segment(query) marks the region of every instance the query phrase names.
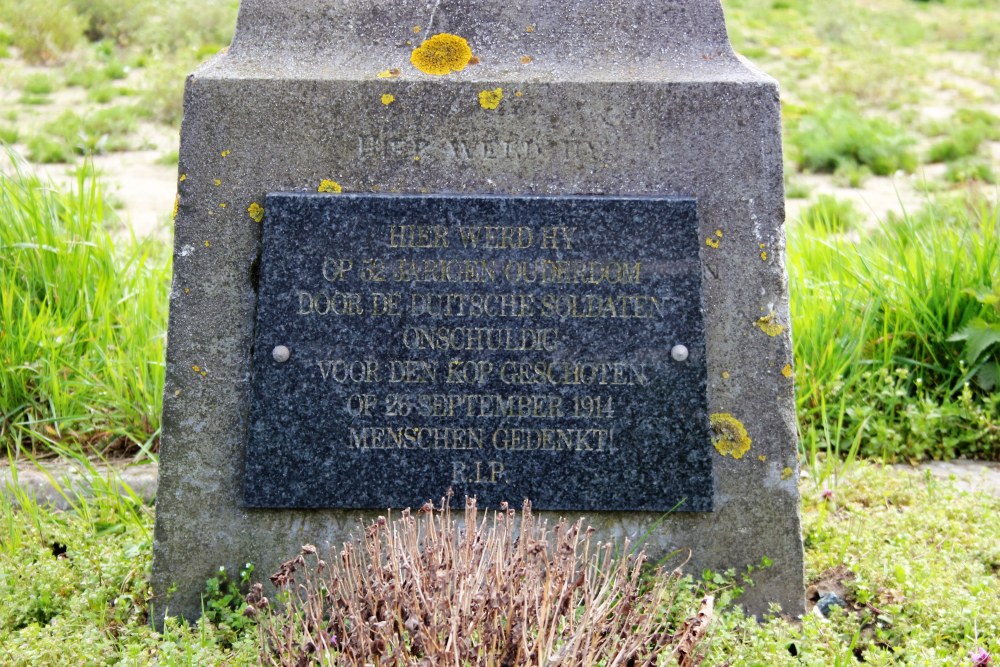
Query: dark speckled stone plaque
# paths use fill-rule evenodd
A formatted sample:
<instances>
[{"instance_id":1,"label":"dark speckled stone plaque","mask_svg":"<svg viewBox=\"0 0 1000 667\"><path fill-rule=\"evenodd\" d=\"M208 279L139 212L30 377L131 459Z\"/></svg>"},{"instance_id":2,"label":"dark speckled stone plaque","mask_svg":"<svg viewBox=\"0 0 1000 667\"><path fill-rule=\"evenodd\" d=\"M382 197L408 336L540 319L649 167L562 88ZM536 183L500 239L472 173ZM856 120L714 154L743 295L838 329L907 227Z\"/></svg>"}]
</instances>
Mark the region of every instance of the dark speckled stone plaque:
<instances>
[{"instance_id":1,"label":"dark speckled stone plaque","mask_svg":"<svg viewBox=\"0 0 1000 667\"><path fill-rule=\"evenodd\" d=\"M417 506L452 489L456 503L471 495L486 507L530 498L537 509L582 510L712 511L713 499L698 228L695 200L674 198L405 196L272 194L267 196L253 365L253 396L244 492L246 506L273 508L376 508Z\"/></svg>"}]
</instances>

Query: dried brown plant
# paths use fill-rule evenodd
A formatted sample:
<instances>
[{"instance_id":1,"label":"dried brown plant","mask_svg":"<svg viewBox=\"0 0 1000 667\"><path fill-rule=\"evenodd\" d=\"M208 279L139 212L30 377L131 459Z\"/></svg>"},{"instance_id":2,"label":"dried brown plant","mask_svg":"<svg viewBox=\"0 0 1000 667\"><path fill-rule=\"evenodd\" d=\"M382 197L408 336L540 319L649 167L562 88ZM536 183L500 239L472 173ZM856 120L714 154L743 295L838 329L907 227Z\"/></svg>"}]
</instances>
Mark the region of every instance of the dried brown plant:
<instances>
[{"instance_id":1,"label":"dried brown plant","mask_svg":"<svg viewBox=\"0 0 1000 667\"><path fill-rule=\"evenodd\" d=\"M468 500L463 523L452 516L446 500L438 510L428 503L415 514L406 511L395 521L382 517L364 529L363 538L348 545L328 563L309 544L271 578L279 592L280 605L269 604L259 583L248 597L247 614L260 616L263 664L285 667L328 665L440 667L591 666L621 667L672 664L688 667L700 664L699 649L712 618L712 599L705 598L698 613L687 619L677 611L680 571L643 575L644 555L620 556L613 543L592 543L592 530L563 520L551 528L534 516L527 502L518 518L511 508L480 515L474 500Z\"/></svg>"}]
</instances>

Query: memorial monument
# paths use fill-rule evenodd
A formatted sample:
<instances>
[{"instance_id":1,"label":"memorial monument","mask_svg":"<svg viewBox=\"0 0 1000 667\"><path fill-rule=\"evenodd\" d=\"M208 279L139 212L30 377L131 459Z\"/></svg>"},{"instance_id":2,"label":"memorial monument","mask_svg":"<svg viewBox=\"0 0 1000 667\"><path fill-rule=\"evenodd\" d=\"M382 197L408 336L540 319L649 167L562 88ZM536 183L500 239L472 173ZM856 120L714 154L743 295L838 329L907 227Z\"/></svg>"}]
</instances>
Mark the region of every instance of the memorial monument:
<instances>
[{"instance_id":1,"label":"memorial monument","mask_svg":"<svg viewBox=\"0 0 1000 667\"><path fill-rule=\"evenodd\" d=\"M340 546L363 518L441 498L448 490L488 507L530 499L542 514L585 517L603 539L640 538L652 557L691 552L691 570L756 568L743 601L754 614L777 602L789 615L803 612L803 568L798 506L796 433L783 228L784 206L777 84L733 55L718 0L444 0L421 2L243 0L233 45L188 78L185 101L153 575L155 613L197 617L205 579L252 561L262 577L306 543Z\"/></svg>"}]
</instances>

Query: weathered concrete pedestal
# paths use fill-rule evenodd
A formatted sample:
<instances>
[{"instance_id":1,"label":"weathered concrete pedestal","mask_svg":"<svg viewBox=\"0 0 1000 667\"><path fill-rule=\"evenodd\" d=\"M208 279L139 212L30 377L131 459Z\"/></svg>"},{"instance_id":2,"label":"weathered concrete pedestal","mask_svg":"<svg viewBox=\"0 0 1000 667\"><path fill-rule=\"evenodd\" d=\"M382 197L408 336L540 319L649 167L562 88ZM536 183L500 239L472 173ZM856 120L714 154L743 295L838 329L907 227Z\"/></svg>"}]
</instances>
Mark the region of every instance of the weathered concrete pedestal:
<instances>
[{"instance_id":1,"label":"weathered concrete pedestal","mask_svg":"<svg viewBox=\"0 0 1000 667\"><path fill-rule=\"evenodd\" d=\"M798 507L796 439L783 225L784 211L778 92L774 81L739 61L730 48L718 0L645 0L602 2L583 0L464 0L377 2L373 0L244 0L233 45L188 79L180 159L180 178L153 576L156 615L198 616L204 583L222 564L232 571L251 561L263 577L305 543L340 544L357 525L358 511L247 509L243 502L258 269L266 192L334 190L361 193L454 193L512 195L663 195L696 198L700 228L708 370L708 403L716 433L713 512L670 515L591 512L586 516L604 538L638 538L654 527L645 547L655 557L678 550L691 551L690 572L773 564L755 572L744 603L755 614L778 602L789 615L803 612L803 566ZM465 69L442 76L425 75L411 64L411 53L426 37L441 32L466 38L475 57Z\"/></svg>"}]
</instances>

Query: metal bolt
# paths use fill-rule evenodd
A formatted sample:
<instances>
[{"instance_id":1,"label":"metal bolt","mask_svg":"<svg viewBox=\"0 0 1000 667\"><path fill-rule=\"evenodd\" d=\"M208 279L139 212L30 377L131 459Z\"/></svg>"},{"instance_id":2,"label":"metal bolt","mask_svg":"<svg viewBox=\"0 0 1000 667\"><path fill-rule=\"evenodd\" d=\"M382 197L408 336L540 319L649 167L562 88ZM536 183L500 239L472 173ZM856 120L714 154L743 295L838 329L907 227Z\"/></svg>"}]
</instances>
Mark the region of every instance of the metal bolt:
<instances>
[{"instance_id":1,"label":"metal bolt","mask_svg":"<svg viewBox=\"0 0 1000 667\"><path fill-rule=\"evenodd\" d=\"M282 345L278 345L273 349L272 354L274 360L279 363L283 363L288 361L290 357L290 351L288 347Z\"/></svg>"},{"instance_id":2,"label":"metal bolt","mask_svg":"<svg viewBox=\"0 0 1000 667\"><path fill-rule=\"evenodd\" d=\"M675 345L671 350L671 355L674 360L678 362L682 362L686 361L689 357L689 351L687 347L683 345Z\"/></svg>"}]
</instances>

